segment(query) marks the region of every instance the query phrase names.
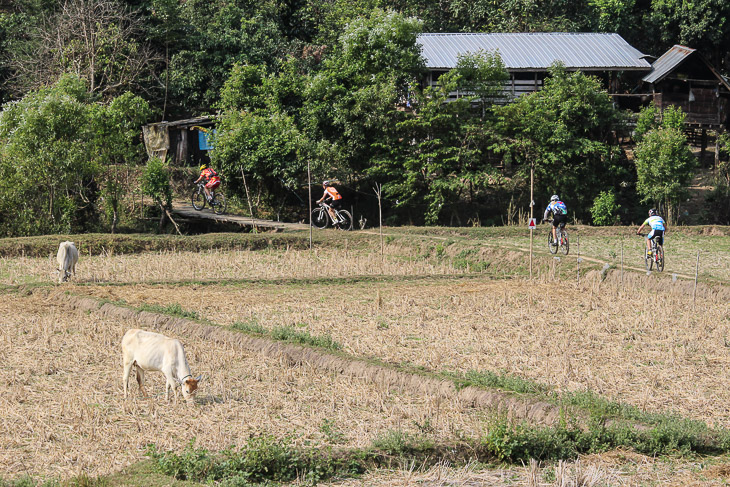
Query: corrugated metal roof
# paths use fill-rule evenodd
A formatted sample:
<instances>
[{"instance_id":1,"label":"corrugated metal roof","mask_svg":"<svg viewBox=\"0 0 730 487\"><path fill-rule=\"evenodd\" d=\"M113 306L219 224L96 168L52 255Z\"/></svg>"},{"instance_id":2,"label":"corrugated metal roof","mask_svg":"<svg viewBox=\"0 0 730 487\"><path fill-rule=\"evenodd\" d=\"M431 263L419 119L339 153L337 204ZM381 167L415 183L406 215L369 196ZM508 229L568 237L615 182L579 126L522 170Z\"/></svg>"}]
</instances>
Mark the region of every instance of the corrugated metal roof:
<instances>
[{"instance_id":1,"label":"corrugated metal roof","mask_svg":"<svg viewBox=\"0 0 730 487\"><path fill-rule=\"evenodd\" d=\"M674 45L652 64L652 69L650 73L645 76L642 80L649 83L654 83L661 80L680 64L689 56L695 52L695 49L679 45Z\"/></svg>"},{"instance_id":2,"label":"corrugated metal roof","mask_svg":"<svg viewBox=\"0 0 730 487\"><path fill-rule=\"evenodd\" d=\"M468 52L487 51L498 51L508 71L531 70L545 70L557 61L562 62L568 69L591 70L650 70L650 65L644 58L642 53L627 43L620 35L613 33L541 33L445 34L428 33L419 35L417 41L423 48L422 52L427 66L432 69L453 69L456 65L458 55Z\"/></svg>"}]
</instances>

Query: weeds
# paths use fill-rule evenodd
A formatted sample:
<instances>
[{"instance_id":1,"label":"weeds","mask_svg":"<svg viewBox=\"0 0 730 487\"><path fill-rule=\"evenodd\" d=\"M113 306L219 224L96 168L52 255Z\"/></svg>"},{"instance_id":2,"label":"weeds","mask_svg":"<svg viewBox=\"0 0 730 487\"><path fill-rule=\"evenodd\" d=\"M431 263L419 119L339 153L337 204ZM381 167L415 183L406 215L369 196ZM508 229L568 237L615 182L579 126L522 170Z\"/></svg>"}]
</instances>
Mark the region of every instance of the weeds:
<instances>
[{"instance_id":1,"label":"weeds","mask_svg":"<svg viewBox=\"0 0 730 487\"><path fill-rule=\"evenodd\" d=\"M205 449L195 449L192 441L181 454L169 452L159 452L153 444L149 446L146 453L154 462L158 471L181 480L190 480L202 482L218 482L225 480L225 485L232 486L256 484L268 482L282 482L303 479L312 484L337 476L350 477L365 472L368 454L359 451L354 454L341 454L330 449L304 449L294 447L289 439L279 440L270 434L250 438L244 447L237 450L231 448L214 455Z\"/></svg>"},{"instance_id":2,"label":"weeds","mask_svg":"<svg viewBox=\"0 0 730 487\"><path fill-rule=\"evenodd\" d=\"M184 310L180 304L175 303L165 306L144 303L136 309L143 311L165 314L193 320L200 320L200 316L197 312Z\"/></svg>"}]
</instances>

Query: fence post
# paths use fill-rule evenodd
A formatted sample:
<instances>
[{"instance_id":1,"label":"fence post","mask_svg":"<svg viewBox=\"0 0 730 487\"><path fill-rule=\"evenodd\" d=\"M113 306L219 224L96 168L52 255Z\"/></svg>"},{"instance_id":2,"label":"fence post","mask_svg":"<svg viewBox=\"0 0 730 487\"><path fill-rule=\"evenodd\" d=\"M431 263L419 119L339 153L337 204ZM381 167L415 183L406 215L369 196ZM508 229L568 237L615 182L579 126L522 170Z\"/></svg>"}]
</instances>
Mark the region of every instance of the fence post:
<instances>
[{"instance_id":1,"label":"fence post","mask_svg":"<svg viewBox=\"0 0 730 487\"><path fill-rule=\"evenodd\" d=\"M308 183L308 189L309 211L309 248L311 254L312 248L312 239L313 241L312 232L312 197L311 193L312 189L311 184L311 175L310 162L308 157L307 163Z\"/></svg>"},{"instance_id":2,"label":"fence post","mask_svg":"<svg viewBox=\"0 0 730 487\"><path fill-rule=\"evenodd\" d=\"M383 273L384 257L384 248L382 228L382 208L381 199L382 185L377 183L373 189L378 199L379 211L379 229L381 249L381 273Z\"/></svg>"},{"instance_id":3,"label":"fence post","mask_svg":"<svg viewBox=\"0 0 730 487\"><path fill-rule=\"evenodd\" d=\"M700 251L698 250L697 252L695 276L693 294L693 306L695 305L696 299L696 294L698 278L699 261Z\"/></svg>"},{"instance_id":4,"label":"fence post","mask_svg":"<svg viewBox=\"0 0 730 487\"><path fill-rule=\"evenodd\" d=\"M577 256L577 284L580 285L580 265L581 261L580 254L580 249L579 236L577 232L576 231L576 236Z\"/></svg>"}]
</instances>

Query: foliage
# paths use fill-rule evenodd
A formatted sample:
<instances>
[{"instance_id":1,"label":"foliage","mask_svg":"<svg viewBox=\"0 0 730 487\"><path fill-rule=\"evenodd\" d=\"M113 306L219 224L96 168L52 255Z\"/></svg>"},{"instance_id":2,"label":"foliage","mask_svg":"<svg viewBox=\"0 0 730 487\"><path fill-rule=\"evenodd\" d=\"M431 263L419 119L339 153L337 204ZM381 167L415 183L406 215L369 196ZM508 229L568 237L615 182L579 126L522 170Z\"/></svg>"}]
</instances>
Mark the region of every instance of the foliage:
<instances>
[{"instance_id":1,"label":"foliage","mask_svg":"<svg viewBox=\"0 0 730 487\"><path fill-rule=\"evenodd\" d=\"M151 196L157 204L169 208L172 203L172 188L171 188L167 163L156 157L152 157L147 163L143 171L141 182L141 189L145 195Z\"/></svg>"},{"instance_id":2,"label":"foliage","mask_svg":"<svg viewBox=\"0 0 730 487\"><path fill-rule=\"evenodd\" d=\"M227 485L245 485L269 482L283 482L302 479L315 484L319 481L336 476L353 476L364 471L365 455L339 456L330 451L320 451L316 449L300 449L293 446L289 438L278 439L270 435L250 437L241 449L230 448L214 455L205 449L195 449L192 441L181 454L159 452L153 444L148 447L147 454L155 463L158 470L177 479L210 482L225 480Z\"/></svg>"},{"instance_id":3,"label":"foliage","mask_svg":"<svg viewBox=\"0 0 730 487\"><path fill-rule=\"evenodd\" d=\"M396 138L369 170L369 174L385 181L383 193L399 206L426 205L425 222L429 224L437 223L446 206L454 207L460 200L474 201L497 180L489 151L494 141L488 119L491 114L491 106L507 75L500 58L496 54L480 52L459 58L458 67L439 78L439 85L422 90L412 86L409 103L413 109L396 126ZM455 91L468 95L449 102L449 95Z\"/></svg>"},{"instance_id":4,"label":"foliage","mask_svg":"<svg viewBox=\"0 0 730 487\"><path fill-rule=\"evenodd\" d=\"M612 189L608 191L601 191L595 199L591 208L592 221L594 225L603 226L619 224L620 219L618 211L622 206L616 203L616 197Z\"/></svg>"},{"instance_id":5,"label":"foliage","mask_svg":"<svg viewBox=\"0 0 730 487\"><path fill-rule=\"evenodd\" d=\"M5 235L20 234L51 233L83 229L86 222L84 216L92 209L96 190L93 179L99 171L98 162L92 156L88 142L93 136L89 122L91 106L83 82L77 78L65 77L54 87L32 92L19 102L6 104L0 114L0 175L4 183L1 189L0 212L8 217L0 225Z\"/></svg>"},{"instance_id":6,"label":"foliage","mask_svg":"<svg viewBox=\"0 0 730 487\"><path fill-rule=\"evenodd\" d=\"M593 196L608 187L615 186L622 180L630 177L628 168L613 140L613 132L620 128L622 119L609 97L596 79L579 72L568 73L562 65L553 65L550 70L550 77L545 80L543 90L520 97L513 103L500 107L497 111L499 122L497 128L504 141L500 150L511 154L522 163L522 170L528 173L531 163L535 166L536 193L546 195L554 193L563 195L564 201L568 201L579 217L586 214L593 200Z\"/></svg>"},{"instance_id":7,"label":"foliage","mask_svg":"<svg viewBox=\"0 0 730 487\"><path fill-rule=\"evenodd\" d=\"M654 205L671 210L680 200L684 194L685 187L691 180L696 162L687 144L686 138L682 131L682 125L684 117L680 109L671 108L664 111L664 116L660 126L648 131L637 145L634 152L637 175L637 191L642 198L642 202L650 202Z\"/></svg>"},{"instance_id":8,"label":"foliage","mask_svg":"<svg viewBox=\"0 0 730 487\"><path fill-rule=\"evenodd\" d=\"M315 172L316 180L323 177L347 179L369 167L384 145L390 145L396 122L402 118L402 112L396 109L397 104L405 102L409 82L422 71L424 64L415 38L421 29L421 22L394 12L375 9L366 17L357 19L347 26L336 47L323 61L321 66L306 84L302 113L302 124L306 129L309 152L319 170Z\"/></svg>"},{"instance_id":9,"label":"foliage","mask_svg":"<svg viewBox=\"0 0 730 487\"><path fill-rule=\"evenodd\" d=\"M142 27L144 19L129 7L115 0L70 0L53 9L49 9L30 19L25 35L15 48L11 50L9 63L13 71L10 82L12 91L18 94L55 83L62 74L71 73L84 80L90 92L102 94L108 99L129 89L138 90L150 75L155 61L155 55L143 40Z\"/></svg>"}]
</instances>

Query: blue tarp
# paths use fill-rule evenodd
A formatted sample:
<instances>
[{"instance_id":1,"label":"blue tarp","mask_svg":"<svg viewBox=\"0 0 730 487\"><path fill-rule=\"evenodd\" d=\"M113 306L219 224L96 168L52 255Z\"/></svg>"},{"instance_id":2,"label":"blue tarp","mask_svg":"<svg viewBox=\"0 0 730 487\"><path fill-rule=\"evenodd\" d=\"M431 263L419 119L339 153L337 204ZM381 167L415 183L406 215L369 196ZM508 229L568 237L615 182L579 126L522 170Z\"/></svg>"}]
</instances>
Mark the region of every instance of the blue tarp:
<instances>
[{"instance_id":1,"label":"blue tarp","mask_svg":"<svg viewBox=\"0 0 730 487\"><path fill-rule=\"evenodd\" d=\"M213 147L212 139L215 133L215 129L213 129L208 132L205 132L201 130L198 130L199 146L200 150L211 150L215 147Z\"/></svg>"}]
</instances>

